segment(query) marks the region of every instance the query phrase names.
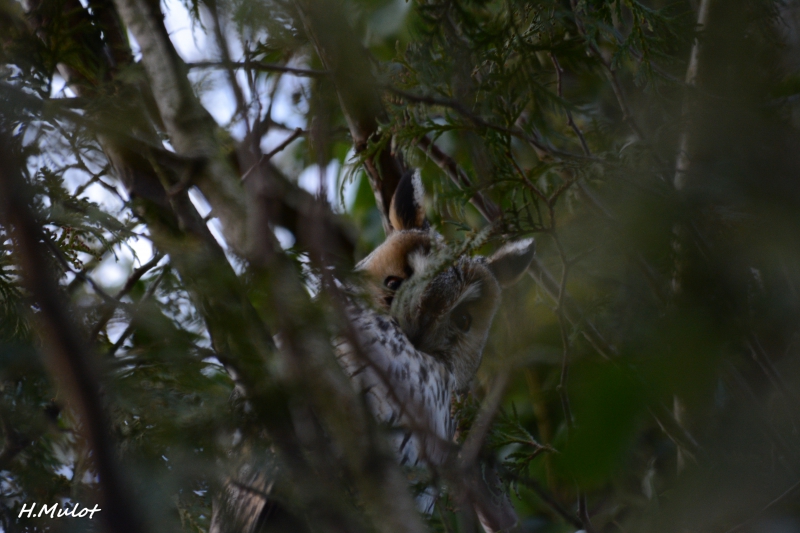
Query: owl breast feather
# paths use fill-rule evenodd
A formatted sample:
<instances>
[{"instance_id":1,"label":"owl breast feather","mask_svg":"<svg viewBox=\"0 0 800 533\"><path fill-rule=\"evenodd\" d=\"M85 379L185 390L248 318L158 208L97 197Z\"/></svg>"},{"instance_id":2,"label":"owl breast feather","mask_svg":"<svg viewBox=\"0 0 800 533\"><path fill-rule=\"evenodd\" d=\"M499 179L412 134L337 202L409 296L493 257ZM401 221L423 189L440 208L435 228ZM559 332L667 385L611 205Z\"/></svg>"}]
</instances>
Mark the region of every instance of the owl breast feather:
<instances>
[{"instance_id":1,"label":"owl breast feather","mask_svg":"<svg viewBox=\"0 0 800 533\"><path fill-rule=\"evenodd\" d=\"M343 340L337 343L337 356L346 373L350 376L357 391L364 395L369 408L380 424L389 428L399 463L410 466L438 466L444 462L454 433L454 425L450 410L451 395L454 385L454 377L443 363L414 347L393 318L375 311L352 305L348 313L358 336L358 346L354 347L350 342Z\"/></svg>"}]
</instances>

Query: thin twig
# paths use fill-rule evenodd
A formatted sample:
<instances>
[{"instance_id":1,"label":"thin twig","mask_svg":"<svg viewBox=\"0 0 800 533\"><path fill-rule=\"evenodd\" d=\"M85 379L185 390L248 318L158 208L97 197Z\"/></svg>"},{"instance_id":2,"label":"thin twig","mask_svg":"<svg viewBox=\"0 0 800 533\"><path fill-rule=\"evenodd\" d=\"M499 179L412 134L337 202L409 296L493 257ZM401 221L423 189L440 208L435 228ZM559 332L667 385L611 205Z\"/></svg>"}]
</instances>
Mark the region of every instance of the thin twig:
<instances>
[{"instance_id":1,"label":"thin twig","mask_svg":"<svg viewBox=\"0 0 800 533\"><path fill-rule=\"evenodd\" d=\"M569 108L565 107L565 111L567 118L568 124L578 137L585 155L590 156L592 155L582 131L578 127L574 121L572 113ZM555 69L557 78L557 94L560 99L563 99L562 82L563 70L557 58L553 52L551 52L550 57Z\"/></svg>"},{"instance_id":2,"label":"thin twig","mask_svg":"<svg viewBox=\"0 0 800 533\"><path fill-rule=\"evenodd\" d=\"M268 153L261 156L258 163L249 168L244 174L240 180L245 181L256 168L270 160L273 156L282 151L290 144L299 137L305 134L307 132L298 126L291 135L286 138L282 143Z\"/></svg>"},{"instance_id":3,"label":"thin twig","mask_svg":"<svg viewBox=\"0 0 800 533\"><path fill-rule=\"evenodd\" d=\"M139 307L144 302L151 298L155 291L167 272L167 269L163 269L149 287L139 302ZM108 352L108 356L114 356L117 351L133 331L133 325L129 324Z\"/></svg>"},{"instance_id":4,"label":"thin twig","mask_svg":"<svg viewBox=\"0 0 800 533\"><path fill-rule=\"evenodd\" d=\"M153 258L145 264L134 270L131 274L122 288L113 298L118 302L133 289L135 285L142 277L146 273L156 266L163 256L160 252L155 254ZM90 339L95 339L104 326L113 315L118 305L108 305L102 315L98 322L93 329L90 335Z\"/></svg>"},{"instance_id":5,"label":"thin twig","mask_svg":"<svg viewBox=\"0 0 800 533\"><path fill-rule=\"evenodd\" d=\"M509 135L529 143L542 153L546 153L553 158L577 159L601 161L593 156L587 156L559 150L545 144L540 140L519 128L511 128L491 123L471 111L461 103L455 100L423 95L418 95L390 86L386 86L386 90L408 101L430 105L435 105L450 108L472 121L476 126L492 130Z\"/></svg>"},{"instance_id":6,"label":"thin twig","mask_svg":"<svg viewBox=\"0 0 800 533\"><path fill-rule=\"evenodd\" d=\"M463 189L467 189L471 188L471 183L466 174L455 161L455 160L438 148L433 141L424 135L418 142L418 147L426 153L445 173L454 183ZM477 190L469 200L487 221L493 222L500 218L501 212L497 205L478 191Z\"/></svg>"},{"instance_id":7,"label":"thin twig","mask_svg":"<svg viewBox=\"0 0 800 533\"><path fill-rule=\"evenodd\" d=\"M555 497L551 494L536 480L530 477L517 474L507 471L503 471L503 475L528 488L534 491L544 502L549 507L571 525L579 529L583 529L583 523L573 514L568 511L557 501Z\"/></svg>"},{"instance_id":8,"label":"thin twig","mask_svg":"<svg viewBox=\"0 0 800 533\"><path fill-rule=\"evenodd\" d=\"M726 531L726 533L732 533L751 523L756 519L761 516L767 511L782 501L796 491L800 486L800 480L791 486L785 491L762 508L756 515Z\"/></svg>"},{"instance_id":9,"label":"thin twig","mask_svg":"<svg viewBox=\"0 0 800 533\"><path fill-rule=\"evenodd\" d=\"M507 155L513 166L527 187L540 199L548 206L550 205L550 199L537 187L531 182L525 173L521 168L511 153L509 152Z\"/></svg>"},{"instance_id":10,"label":"thin twig","mask_svg":"<svg viewBox=\"0 0 800 533\"><path fill-rule=\"evenodd\" d=\"M52 251L54 256L64 269L74 274L77 278L91 286L94 291L108 304L112 304L116 303L115 299L111 296L103 289L89 276L83 271L73 269L65 257L62 251L49 239L45 239L45 245Z\"/></svg>"},{"instance_id":11,"label":"thin twig","mask_svg":"<svg viewBox=\"0 0 800 533\"><path fill-rule=\"evenodd\" d=\"M573 14L575 24L579 34L584 38L588 50L595 56L605 69L607 77L612 86L619 107L623 114L623 120L627 123L638 140L643 140L644 136L630 110L616 72L611 63L605 58L600 50L591 42L587 36L584 25L578 12L577 0L569 0Z\"/></svg>"},{"instance_id":12,"label":"thin twig","mask_svg":"<svg viewBox=\"0 0 800 533\"><path fill-rule=\"evenodd\" d=\"M314 77L323 77L329 75L327 71L311 69L301 68L249 60L238 62L230 62L229 66L236 68L278 72L291 74L299 76ZM225 63L213 61L202 61L187 63L187 67L201 69L223 69L227 68Z\"/></svg>"},{"instance_id":13,"label":"thin twig","mask_svg":"<svg viewBox=\"0 0 800 533\"><path fill-rule=\"evenodd\" d=\"M486 437L491 426L491 423L496 413L499 408L510 377L509 369L505 368L499 372L489 393L483 402L479 413L462 447L461 456L462 464L467 465L474 463L477 459Z\"/></svg>"}]
</instances>

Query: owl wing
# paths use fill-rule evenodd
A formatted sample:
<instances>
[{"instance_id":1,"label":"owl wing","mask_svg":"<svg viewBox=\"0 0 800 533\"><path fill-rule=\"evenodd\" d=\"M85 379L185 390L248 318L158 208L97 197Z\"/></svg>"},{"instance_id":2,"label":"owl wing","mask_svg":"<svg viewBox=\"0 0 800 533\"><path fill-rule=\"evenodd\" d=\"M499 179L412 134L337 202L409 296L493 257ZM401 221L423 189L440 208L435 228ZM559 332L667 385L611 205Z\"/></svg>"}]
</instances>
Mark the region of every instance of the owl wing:
<instances>
[{"instance_id":1,"label":"owl wing","mask_svg":"<svg viewBox=\"0 0 800 533\"><path fill-rule=\"evenodd\" d=\"M380 423L390 428L398 459L401 465L416 466L439 466L445 461L454 431L454 423L450 412L451 394L454 384L453 374L445 365L428 354L416 350L393 318L378 312L352 305L348 314L357 336L358 347L343 339L337 343L337 357L359 392L365 395L369 407Z\"/></svg>"}]
</instances>

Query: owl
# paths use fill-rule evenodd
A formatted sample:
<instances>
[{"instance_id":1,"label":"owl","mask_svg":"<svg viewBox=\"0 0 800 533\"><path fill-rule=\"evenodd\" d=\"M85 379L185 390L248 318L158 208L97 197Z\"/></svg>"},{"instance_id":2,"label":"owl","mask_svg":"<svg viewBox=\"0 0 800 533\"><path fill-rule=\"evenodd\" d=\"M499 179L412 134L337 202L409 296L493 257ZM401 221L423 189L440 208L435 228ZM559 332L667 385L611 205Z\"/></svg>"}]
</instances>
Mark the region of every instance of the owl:
<instances>
[{"instance_id":1,"label":"owl","mask_svg":"<svg viewBox=\"0 0 800 533\"><path fill-rule=\"evenodd\" d=\"M456 422L451 413L451 400L455 394L466 389L479 367L491 323L499 304L501 288L514 283L528 267L535 253L532 239L507 244L490 258L467 256L448 246L441 236L429 229L424 215L422 185L418 174L407 173L401 180L391 202L390 220L394 230L382 244L356 266L366 279L367 303L352 300L348 314L357 332L356 347L350 340L337 343L337 354L339 361L379 422L389 429L398 461L402 466L434 468L443 464L452 445ZM420 511L432 513L437 491L429 486L416 498Z\"/></svg>"},{"instance_id":2,"label":"owl","mask_svg":"<svg viewBox=\"0 0 800 533\"><path fill-rule=\"evenodd\" d=\"M501 287L514 283L528 267L534 255L534 240L525 240L505 245L490 258L468 256L461 250L449 247L442 237L429 228L423 209L423 188L418 174L407 173L401 180L393 196L390 208L390 221L393 229L384 242L355 267L365 281L363 291L341 283L347 294L347 317L356 335L334 341L339 362L379 423L387 428L400 465L417 471L434 470L445 463L452 448L456 423L451 412L451 401L454 395L467 388L479 366L491 323L499 303ZM210 533L229 530L256 531L265 520L280 520L291 525L288 530L304 530L292 515L274 511L281 508L264 497L269 491L269 477L256 469L240 473L238 482L227 482L219 507L216 503ZM425 513L431 514L438 494L434 487L426 486L417 497L418 508ZM481 508L475 505L478 515L487 531L500 529L489 525L504 520L485 520ZM242 486L258 490L243 491Z\"/></svg>"}]
</instances>

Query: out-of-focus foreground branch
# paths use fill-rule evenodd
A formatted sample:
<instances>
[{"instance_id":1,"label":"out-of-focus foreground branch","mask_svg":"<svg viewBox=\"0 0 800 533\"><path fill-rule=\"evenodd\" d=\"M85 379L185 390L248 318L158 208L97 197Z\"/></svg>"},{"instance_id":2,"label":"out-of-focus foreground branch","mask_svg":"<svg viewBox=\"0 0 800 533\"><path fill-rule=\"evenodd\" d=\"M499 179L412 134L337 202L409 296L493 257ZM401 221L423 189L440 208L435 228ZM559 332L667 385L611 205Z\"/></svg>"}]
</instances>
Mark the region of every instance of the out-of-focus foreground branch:
<instances>
[{"instance_id":1,"label":"out-of-focus foreground branch","mask_svg":"<svg viewBox=\"0 0 800 533\"><path fill-rule=\"evenodd\" d=\"M80 335L80 329L72 320L59 296L60 292L53 275L49 270L43 243L46 239L30 211L31 196L22 177L19 158L13 151L10 137L6 131L0 130L0 220L12 237L23 283L32 296L38 308L36 319L44 344L51 376L66 392L69 404L80 421L80 427L93 452L92 456L101 488L101 516L109 531L121 533L141 533L147 530L139 508L123 475L117 458L108 417L105 411L97 369L88 345Z\"/></svg>"},{"instance_id":2,"label":"out-of-focus foreground branch","mask_svg":"<svg viewBox=\"0 0 800 533\"><path fill-rule=\"evenodd\" d=\"M312 407L325 419L327 428L340 444L367 509L380 531L421 531L421 526L399 471L384 446L380 446L368 415L360 405L338 367L312 374L310 368L324 369L336 364L327 337L327 330L323 327L311 333L307 322L302 320L311 304L300 282L283 256L277 253L269 257L254 257L249 253L254 247L243 248L241 230L228 228L226 234L234 237L232 245L258 264L268 268L263 274L270 276L282 296L281 320L279 324L291 377L308 391ZM151 79L160 92L156 98L162 113L173 113L176 108L196 109L201 126L207 122L200 115L210 118L193 93L186 77L186 70L169 40L160 17L139 7L135 0L120 0L117 4L123 19L142 45L143 61ZM209 187L204 190L201 183L197 183L215 209L235 206L230 215L237 218L223 219L223 226L233 225L251 228L250 241L272 237L266 224L259 228L243 223L241 206L236 198L245 197L239 180L229 166L210 166ZM165 117L165 123L172 138L181 139L175 146L190 156L195 141L207 151L200 155L215 161L223 155L212 128L197 127L192 121ZM256 392L264 386L256 382L244 388L249 399L261 403ZM263 220L263 214L256 211L270 206L251 204L249 216ZM320 217L310 216L301 223L312 226L321 222ZM315 233L301 226L299 233ZM173 59L165 63L164 57Z\"/></svg>"},{"instance_id":3,"label":"out-of-focus foreground branch","mask_svg":"<svg viewBox=\"0 0 800 533\"><path fill-rule=\"evenodd\" d=\"M371 72L371 66L368 54L354 37L353 32L347 30L350 25L338 4L329 0L298 0L297 5L310 41L314 43L316 51L335 83L342 108L346 117L357 153L367 150L370 143L379 141L378 129L380 122L385 122L388 117L382 103L378 85ZM391 226L388 216L391 199L402 175L403 161L392 153L390 144L385 144L364 161L382 219L385 232L389 234Z\"/></svg>"},{"instance_id":4,"label":"out-of-focus foreground branch","mask_svg":"<svg viewBox=\"0 0 800 533\"><path fill-rule=\"evenodd\" d=\"M134 151L125 135L98 130L99 141L130 193L138 214L147 225L157 248L169 254L207 325L215 353L232 372L288 470L288 477L297 488L298 504L320 520L337 522L349 530L359 529L338 502L340 491L320 484L320 478L302 454L291 423L304 409L292 410L292 415L274 417L275 410L289 409L275 400L290 400L275 389L287 387L295 401L312 408L339 449L344 451L345 464L378 531L423 531L404 479L333 357L324 322L307 318L312 305L293 264L273 246L249 248L244 235L276 242L268 225L291 222L299 238L331 245L330 234L341 228L330 222L330 212L275 174L267 161L244 184L255 184L261 194L251 196L256 202L245 205L241 180L225 157L217 138L216 126L191 90L185 68L168 38L160 12L151 4L119 1L119 12L142 47L143 61L154 92L126 102L130 114L140 117L137 131L152 142L153 148L138 142ZM196 184L220 217L229 245L250 260L255 272L266 279L275 295L270 312L277 317L285 348L279 356L266 327L251 304L223 252L189 200L186 189ZM153 98L178 155L171 158L157 148L159 141L153 126L140 119L145 115L138 102ZM106 73L96 75L61 65L70 85L79 95L93 95ZM281 357L289 374L277 377L266 369ZM80 5L69 5L71 17L91 17ZM98 2L93 12L114 8L109 2ZM46 36L48 18L41 17L38 31ZM105 64L102 53L83 64ZM113 67L102 70L113 77ZM114 28L103 27L113 37Z\"/></svg>"}]
</instances>

